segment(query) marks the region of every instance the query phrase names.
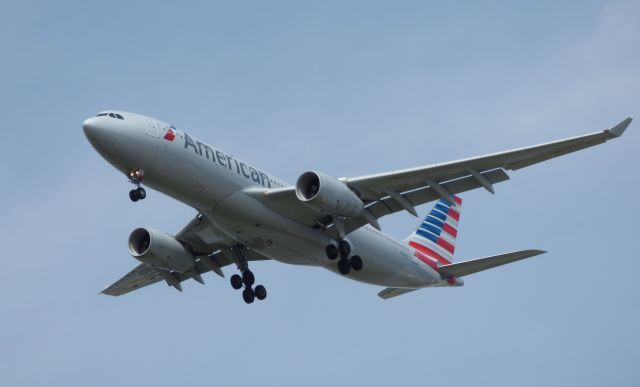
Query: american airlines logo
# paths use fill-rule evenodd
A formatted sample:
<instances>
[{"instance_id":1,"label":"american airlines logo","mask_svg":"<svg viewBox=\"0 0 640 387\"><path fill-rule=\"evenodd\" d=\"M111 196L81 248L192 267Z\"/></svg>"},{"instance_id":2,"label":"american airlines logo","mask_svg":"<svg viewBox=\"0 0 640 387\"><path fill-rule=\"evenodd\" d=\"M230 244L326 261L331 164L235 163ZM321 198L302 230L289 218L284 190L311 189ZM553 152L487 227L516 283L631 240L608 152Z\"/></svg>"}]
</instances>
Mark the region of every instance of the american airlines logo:
<instances>
[{"instance_id":1,"label":"american airlines logo","mask_svg":"<svg viewBox=\"0 0 640 387\"><path fill-rule=\"evenodd\" d=\"M168 141L174 141L174 140L176 136L175 132L172 128L168 128L166 133L163 138Z\"/></svg>"},{"instance_id":2,"label":"american airlines logo","mask_svg":"<svg viewBox=\"0 0 640 387\"><path fill-rule=\"evenodd\" d=\"M167 131L162 138L168 141L172 141L176 139L176 127L172 125L167 128L164 129Z\"/></svg>"}]
</instances>

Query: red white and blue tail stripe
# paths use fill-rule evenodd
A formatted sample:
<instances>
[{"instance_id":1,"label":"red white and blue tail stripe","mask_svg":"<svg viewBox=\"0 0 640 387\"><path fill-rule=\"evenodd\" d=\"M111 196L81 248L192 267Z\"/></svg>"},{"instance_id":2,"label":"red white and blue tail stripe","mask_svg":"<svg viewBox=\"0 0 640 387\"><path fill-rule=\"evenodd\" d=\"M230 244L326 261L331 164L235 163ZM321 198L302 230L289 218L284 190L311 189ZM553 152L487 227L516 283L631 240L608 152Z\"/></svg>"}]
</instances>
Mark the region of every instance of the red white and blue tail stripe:
<instances>
[{"instance_id":1,"label":"red white and blue tail stripe","mask_svg":"<svg viewBox=\"0 0 640 387\"><path fill-rule=\"evenodd\" d=\"M455 195L453 204L443 199L439 200L420 226L406 241L411 247L415 249L419 258L423 259L425 254L433 262L424 262L431 265L436 262L440 265L450 264L453 260L460 216L462 201L463 200Z\"/></svg>"}]
</instances>

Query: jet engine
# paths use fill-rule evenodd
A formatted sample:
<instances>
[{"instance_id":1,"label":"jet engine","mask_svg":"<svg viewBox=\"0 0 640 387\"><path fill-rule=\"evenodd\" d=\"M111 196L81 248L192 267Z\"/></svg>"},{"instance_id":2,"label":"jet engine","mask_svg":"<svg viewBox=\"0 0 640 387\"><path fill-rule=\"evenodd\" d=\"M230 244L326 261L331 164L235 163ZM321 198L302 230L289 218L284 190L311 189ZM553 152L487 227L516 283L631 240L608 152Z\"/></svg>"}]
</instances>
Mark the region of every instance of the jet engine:
<instances>
[{"instance_id":1,"label":"jet engine","mask_svg":"<svg viewBox=\"0 0 640 387\"><path fill-rule=\"evenodd\" d=\"M128 242L130 254L138 260L148 265L168 270L176 271L184 273L190 271L195 265L195 256L190 252L174 237L162 232L147 228L137 228L130 234Z\"/></svg>"},{"instance_id":2,"label":"jet engine","mask_svg":"<svg viewBox=\"0 0 640 387\"><path fill-rule=\"evenodd\" d=\"M296 185L296 195L298 199L318 211L346 217L357 217L363 212L364 204L360 198L344 183L334 178L318 172L310 171L302 174L298 179Z\"/></svg>"}]
</instances>

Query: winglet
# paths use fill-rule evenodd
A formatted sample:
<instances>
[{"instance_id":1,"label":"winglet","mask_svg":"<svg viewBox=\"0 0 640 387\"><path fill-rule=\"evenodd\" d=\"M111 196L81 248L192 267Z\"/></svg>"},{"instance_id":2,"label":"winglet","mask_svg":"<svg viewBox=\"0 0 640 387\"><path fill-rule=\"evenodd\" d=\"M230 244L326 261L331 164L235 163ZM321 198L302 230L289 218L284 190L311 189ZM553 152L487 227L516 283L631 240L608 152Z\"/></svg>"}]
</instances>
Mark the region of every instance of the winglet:
<instances>
[{"instance_id":1,"label":"winglet","mask_svg":"<svg viewBox=\"0 0 640 387\"><path fill-rule=\"evenodd\" d=\"M629 117L624 120L612 128L608 130L612 135L616 137L620 137L632 121L632 118Z\"/></svg>"}]
</instances>

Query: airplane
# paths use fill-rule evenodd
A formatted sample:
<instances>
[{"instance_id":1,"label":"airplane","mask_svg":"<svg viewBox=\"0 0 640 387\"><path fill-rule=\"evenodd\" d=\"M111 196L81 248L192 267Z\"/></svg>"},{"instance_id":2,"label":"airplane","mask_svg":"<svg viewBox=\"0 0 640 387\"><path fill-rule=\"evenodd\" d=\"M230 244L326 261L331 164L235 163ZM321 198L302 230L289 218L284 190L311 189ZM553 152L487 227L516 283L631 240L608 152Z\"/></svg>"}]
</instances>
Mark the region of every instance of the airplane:
<instances>
[{"instance_id":1,"label":"airplane","mask_svg":"<svg viewBox=\"0 0 640 387\"><path fill-rule=\"evenodd\" d=\"M292 185L219 149L164 121L143 115L123 111L107 110L85 120L83 130L90 143L101 156L126 176L134 187L129 193L130 200L137 202L148 197L144 186L161 192L194 208L198 214L174 235L148 227L133 229L128 239L129 252L140 264L100 293L116 297L161 281L182 292L181 282L192 279L204 285L202 274L210 271L224 278L223 267L235 264L239 272L230 277L231 286L241 292L247 305L267 297L265 285L256 285L255 275L249 268L250 261L273 260L290 264L322 267L350 279L384 287L378 294L384 300L427 287L457 287L465 284L461 277L545 253L540 250L530 249L457 262L453 259L462 204L460 193L479 188L494 193L494 185L510 179L507 173L563 155L597 145L621 136L633 119L627 118L610 129L549 143L449 162L362 176L337 179L318 171L304 171ZM418 218L417 206L435 201L435 205L416 229L404 241L382 232L378 218L405 210Z\"/></svg>"}]
</instances>

